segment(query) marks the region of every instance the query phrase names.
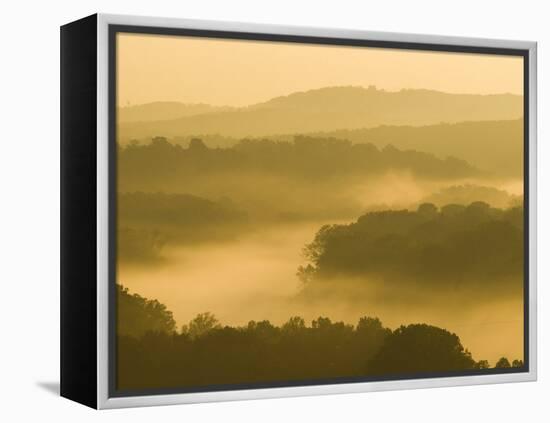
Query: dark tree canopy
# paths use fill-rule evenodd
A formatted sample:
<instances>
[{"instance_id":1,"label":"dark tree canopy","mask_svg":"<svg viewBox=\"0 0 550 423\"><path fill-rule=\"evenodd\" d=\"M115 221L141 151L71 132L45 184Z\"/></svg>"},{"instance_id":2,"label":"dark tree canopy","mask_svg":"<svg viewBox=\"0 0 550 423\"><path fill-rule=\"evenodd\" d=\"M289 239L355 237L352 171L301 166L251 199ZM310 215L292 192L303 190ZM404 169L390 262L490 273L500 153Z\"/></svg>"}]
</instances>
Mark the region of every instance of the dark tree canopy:
<instances>
[{"instance_id":1,"label":"dark tree canopy","mask_svg":"<svg viewBox=\"0 0 550 423\"><path fill-rule=\"evenodd\" d=\"M298 274L307 284L314 285L316 281L344 276L380 276L393 285L405 284L413 280L422 286L441 287L472 283L478 284L480 279L488 286L497 281L502 289L507 287L500 282L502 278L516 278L523 273L523 208L500 209L492 208L487 203L475 202L467 206L447 205L439 209L432 204L421 204L416 212L407 210L372 212L359 217L356 222L346 225L325 225L318 232L312 242L305 247L304 254L309 263L299 268Z\"/></svg>"},{"instance_id":2,"label":"dark tree canopy","mask_svg":"<svg viewBox=\"0 0 550 423\"><path fill-rule=\"evenodd\" d=\"M462 345L458 336L444 329L424 324L412 324L407 326L402 326L394 331L386 340L378 352L368 364L369 373L381 375L396 374L408 374L457 371L469 369L474 369L476 364L471 355Z\"/></svg>"},{"instance_id":3,"label":"dark tree canopy","mask_svg":"<svg viewBox=\"0 0 550 423\"><path fill-rule=\"evenodd\" d=\"M523 360L515 359L512 362L512 367L516 368L520 368L524 367L524 363Z\"/></svg>"},{"instance_id":4,"label":"dark tree canopy","mask_svg":"<svg viewBox=\"0 0 550 423\"><path fill-rule=\"evenodd\" d=\"M444 329L424 324L402 326L393 331L385 327L378 318L366 316L360 318L355 326L342 322L334 322L328 317L320 316L309 324L300 316L294 316L278 327L267 321L252 321L241 327L224 326L209 312L199 314L177 333L172 313L156 300L148 300L118 285L118 326L117 361L118 385L120 389L142 389L247 383L284 382L296 380L334 379L429 373L433 374L474 370L482 371L491 367L486 360L475 361L456 335ZM504 357L496 363L497 368L510 367L508 360ZM522 360L513 360L513 367L523 367Z\"/></svg>"},{"instance_id":5,"label":"dark tree canopy","mask_svg":"<svg viewBox=\"0 0 550 423\"><path fill-rule=\"evenodd\" d=\"M497 368L510 368L511 366L510 362L509 361L506 357L501 357L497 362L495 366Z\"/></svg>"},{"instance_id":6,"label":"dark tree canopy","mask_svg":"<svg viewBox=\"0 0 550 423\"><path fill-rule=\"evenodd\" d=\"M194 319L190 321L188 325L184 325L182 328L182 333L187 335L192 339L200 337L212 330L222 328L215 316L209 312L205 312L197 315Z\"/></svg>"},{"instance_id":7,"label":"dark tree canopy","mask_svg":"<svg viewBox=\"0 0 550 423\"><path fill-rule=\"evenodd\" d=\"M150 300L137 294L130 294L128 289L122 286L117 284L117 334L120 336L140 337L148 332L173 333L177 327L171 311L167 310L166 306L155 300Z\"/></svg>"},{"instance_id":8,"label":"dark tree canopy","mask_svg":"<svg viewBox=\"0 0 550 423\"><path fill-rule=\"evenodd\" d=\"M227 148L210 148L201 140L197 138L191 139L188 149L174 144L161 137L156 137L148 144L133 143L120 147L118 156L119 172L119 185L123 191L157 191L166 187L170 182L173 187L179 186L190 187L190 182L206 175L210 178L226 178L229 171L233 177L245 174L283 175L313 181L320 179L325 180L335 177L358 175L367 176L380 175L391 170L400 170L410 172L418 177L432 179L453 179L465 177L478 176L483 174L465 161L451 157L442 160L431 154L412 150L401 150L390 145L380 149L371 144L353 144L348 141L331 138L296 136L293 142L266 140L268 139L244 139L235 145Z\"/></svg>"}]
</instances>

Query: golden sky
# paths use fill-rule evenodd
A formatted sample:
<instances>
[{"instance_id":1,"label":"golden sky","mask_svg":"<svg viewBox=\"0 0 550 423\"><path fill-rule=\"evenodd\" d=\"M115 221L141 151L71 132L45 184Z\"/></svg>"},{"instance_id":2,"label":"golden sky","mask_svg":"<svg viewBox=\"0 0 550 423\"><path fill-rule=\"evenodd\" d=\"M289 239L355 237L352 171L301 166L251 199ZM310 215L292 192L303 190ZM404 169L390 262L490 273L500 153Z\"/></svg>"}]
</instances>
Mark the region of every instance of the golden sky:
<instances>
[{"instance_id":1,"label":"golden sky","mask_svg":"<svg viewBox=\"0 0 550 423\"><path fill-rule=\"evenodd\" d=\"M117 37L117 73L118 105L139 104L155 101L179 101L187 103L206 103L214 105L244 106L268 100L277 96L329 86L374 86L394 92L404 88L423 88L455 93L476 93L480 94L503 93L523 94L523 59L518 57L456 53L429 52L357 47L333 46L257 41L227 40L174 36L131 34L119 33Z\"/></svg>"}]
</instances>

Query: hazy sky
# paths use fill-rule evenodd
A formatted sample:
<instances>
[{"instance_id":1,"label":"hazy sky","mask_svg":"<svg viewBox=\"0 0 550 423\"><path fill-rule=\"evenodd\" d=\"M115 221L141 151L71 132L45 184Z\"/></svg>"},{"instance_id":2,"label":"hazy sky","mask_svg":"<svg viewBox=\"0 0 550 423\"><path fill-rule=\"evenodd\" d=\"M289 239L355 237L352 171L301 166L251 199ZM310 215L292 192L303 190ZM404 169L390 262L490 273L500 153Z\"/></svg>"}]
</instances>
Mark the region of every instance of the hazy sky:
<instances>
[{"instance_id":1,"label":"hazy sky","mask_svg":"<svg viewBox=\"0 0 550 423\"><path fill-rule=\"evenodd\" d=\"M328 86L362 86L375 85L379 88L394 91L404 88L423 88L455 93L506 93L523 94L523 58L505 56L413 51L356 47L327 46L269 42L213 39L173 36L130 34L118 34L117 81L119 105L138 104L156 101L175 101L221 105L242 106L264 101L277 96Z\"/></svg>"}]
</instances>

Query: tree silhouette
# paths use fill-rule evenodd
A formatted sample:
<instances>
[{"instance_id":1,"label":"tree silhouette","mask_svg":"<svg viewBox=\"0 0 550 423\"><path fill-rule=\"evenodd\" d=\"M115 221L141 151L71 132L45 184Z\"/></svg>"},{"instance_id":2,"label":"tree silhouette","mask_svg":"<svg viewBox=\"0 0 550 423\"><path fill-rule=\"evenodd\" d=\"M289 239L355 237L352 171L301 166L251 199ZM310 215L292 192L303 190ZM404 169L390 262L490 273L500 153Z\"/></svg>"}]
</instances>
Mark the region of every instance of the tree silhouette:
<instances>
[{"instance_id":1,"label":"tree silhouette","mask_svg":"<svg viewBox=\"0 0 550 423\"><path fill-rule=\"evenodd\" d=\"M390 146L381 149L371 144L353 144L348 141L327 137L295 136L292 142L261 139L244 139L231 147L223 148L209 148L200 138L191 138L187 149L169 141L164 137L154 137L150 143L120 145L118 156L118 170L120 187L122 192L145 191L153 192L162 191L190 192L197 180L208 179L217 185L226 186L228 171L234 176L249 176L251 183L273 178L288 180L311 187L320 180L327 181L335 177L340 177L345 187L358 176L382 175L391 170L404 170L420 178L449 180L480 175L480 171L465 161L454 158L443 160L432 154L410 150L403 150Z\"/></svg>"},{"instance_id":2,"label":"tree silhouette","mask_svg":"<svg viewBox=\"0 0 550 423\"><path fill-rule=\"evenodd\" d=\"M477 362L476 362L474 366L477 369L486 369L490 368L490 365L488 361L486 360L481 360Z\"/></svg>"},{"instance_id":3,"label":"tree silhouette","mask_svg":"<svg viewBox=\"0 0 550 423\"><path fill-rule=\"evenodd\" d=\"M436 217L437 217L438 211L437 207L434 204L430 203L424 203L420 204L417 210L418 214L426 217L432 219Z\"/></svg>"},{"instance_id":4,"label":"tree silhouette","mask_svg":"<svg viewBox=\"0 0 550 423\"><path fill-rule=\"evenodd\" d=\"M149 300L137 294L130 294L128 289L117 283L117 334L139 337L148 332L153 332L174 333L176 324L171 311L167 310L166 306L155 300Z\"/></svg>"},{"instance_id":5,"label":"tree silhouette","mask_svg":"<svg viewBox=\"0 0 550 423\"><path fill-rule=\"evenodd\" d=\"M305 246L303 255L308 262L298 267L297 274L307 286L306 292L314 291L316 282L345 279L340 276L351 276L359 285L363 280L366 285L373 276L387 281L389 287L409 286L411 281L431 289L441 289L471 286L494 295L497 283L499 292L505 293L522 286L519 278L523 273L523 208L496 209L483 202L475 202L467 206L447 205L438 210L432 203L421 204L416 211L402 210L393 210L370 212L359 217L356 222L348 224L325 225L319 229L312 242ZM481 277L483 284L478 284Z\"/></svg>"},{"instance_id":6,"label":"tree silhouette","mask_svg":"<svg viewBox=\"0 0 550 423\"><path fill-rule=\"evenodd\" d=\"M204 152L209 149L208 148L202 140L197 138L193 138L190 140L189 147L189 151L192 152Z\"/></svg>"},{"instance_id":7,"label":"tree silhouette","mask_svg":"<svg viewBox=\"0 0 550 423\"><path fill-rule=\"evenodd\" d=\"M204 335L213 329L217 329L222 328L215 316L209 312L205 312L197 315L194 319L190 321L188 325L184 325L182 328L182 333L189 335L192 339L197 338Z\"/></svg>"},{"instance_id":8,"label":"tree silhouette","mask_svg":"<svg viewBox=\"0 0 550 423\"><path fill-rule=\"evenodd\" d=\"M496 362L495 367L496 368L510 368L511 366L510 362L509 361L506 357L502 357Z\"/></svg>"},{"instance_id":9,"label":"tree silhouette","mask_svg":"<svg viewBox=\"0 0 550 423\"><path fill-rule=\"evenodd\" d=\"M463 348L458 337L443 329L423 324L402 326L394 331L384 327L379 319L367 316L360 318L356 326L320 317L307 326L303 318L295 315L279 328L268 321L251 321L243 327L221 326L212 313L198 314L180 334L166 331L148 331L138 336L118 335L117 362L118 387L122 389L137 389L263 382L399 375L426 373L436 374L467 370L483 370L489 368L487 360L474 361L469 352Z\"/></svg>"},{"instance_id":10,"label":"tree silhouette","mask_svg":"<svg viewBox=\"0 0 550 423\"><path fill-rule=\"evenodd\" d=\"M523 360L514 359L512 363L512 367L516 368L520 368L524 366Z\"/></svg>"},{"instance_id":11,"label":"tree silhouette","mask_svg":"<svg viewBox=\"0 0 550 423\"><path fill-rule=\"evenodd\" d=\"M302 331L305 329L305 322L303 318L298 316L292 316L282 327L282 332L285 334L289 334L293 335Z\"/></svg>"},{"instance_id":12,"label":"tree silhouette","mask_svg":"<svg viewBox=\"0 0 550 423\"><path fill-rule=\"evenodd\" d=\"M444 329L424 324L412 324L408 326L401 326L388 336L379 351L369 363L367 368L370 374L407 374L456 371L475 368L475 362L468 351L464 349L457 335L451 333Z\"/></svg>"}]
</instances>

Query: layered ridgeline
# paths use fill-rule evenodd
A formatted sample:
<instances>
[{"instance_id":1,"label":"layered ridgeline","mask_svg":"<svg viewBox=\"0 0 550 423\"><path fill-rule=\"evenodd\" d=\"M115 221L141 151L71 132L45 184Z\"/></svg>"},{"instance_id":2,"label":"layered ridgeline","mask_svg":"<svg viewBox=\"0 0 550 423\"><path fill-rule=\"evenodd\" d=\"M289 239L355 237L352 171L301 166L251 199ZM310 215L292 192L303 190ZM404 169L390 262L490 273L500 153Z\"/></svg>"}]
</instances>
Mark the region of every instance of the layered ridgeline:
<instances>
[{"instance_id":1,"label":"layered ridgeline","mask_svg":"<svg viewBox=\"0 0 550 423\"><path fill-rule=\"evenodd\" d=\"M451 155L466 160L475 166L503 177L521 178L523 169L523 97L509 94L487 95L451 94L426 90L405 90L394 92L356 87L334 87L296 93L273 99L263 103L241 108L172 102L159 102L118 108L117 140L122 146L133 140L148 142L152 137L163 136L176 143L187 145L191 139L198 137L212 147L231 147L244 138L268 138L280 141L291 141L297 133L316 138L335 138L358 143L370 143L380 148L390 144L401 150L416 150L434 154L441 159Z\"/></svg>"},{"instance_id":2,"label":"layered ridgeline","mask_svg":"<svg viewBox=\"0 0 550 423\"><path fill-rule=\"evenodd\" d=\"M230 137L251 137L364 128L386 125L425 125L471 121L520 119L523 115L523 97L509 94L488 95L452 94L428 90L403 90L395 92L359 87L328 87L304 92L298 92L246 107L236 108L220 108L203 105L184 105L176 103L156 103L137 107L119 108L118 140L123 143L133 139L143 139L160 135L171 138L179 136L219 134Z\"/></svg>"},{"instance_id":3,"label":"layered ridgeline","mask_svg":"<svg viewBox=\"0 0 550 423\"><path fill-rule=\"evenodd\" d=\"M384 125L373 128L349 129L342 129L331 131L320 131L301 134L311 138L331 138L350 141L355 144L372 144L379 148L391 145L402 150L414 150L429 153L443 159L449 156L457 157L466 160L473 165L496 176L504 178L520 179L523 175L524 126L522 118L512 120L486 121L476 121L453 123L440 123L422 126L412 126L408 125L398 126ZM239 138L223 136L218 134L207 134L199 136L208 146L226 148L241 142ZM297 134L283 134L255 138L289 142L295 138ZM185 146L196 136L192 135L172 136L169 141ZM139 140L144 143L151 142L149 137Z\"/></svg>"},{"instance_id":4,"label":"layered ridgeline","mask_svg":"<svg viewBox=\"0 0 550 423\"><path fill-rule=\"evenodd\" d=\"M381 189L389 183L384 179L391 175L403 175L410 180L425 181L430 184L449 183L469 178L483 177L484 173L462 160L450 157L441 159L429 154L416 151L403 151L390 146L380 149L371 144L353 144L347 141L325 138L297 137L291 143L266 140L244 140L231 147L212 149L198 139L193 139L188 148L170 143L164 138L154 138L150 144L131 144L118 148L118 188L120 192L158 192L187 194L216 201L229 197L241 209L258 218L266 217L288 219L338 218L356 216L370 201L382 201ZM368 193L370 189L380 191Z\"/></svg>"},{"instance_id":5,"label":"layered ridgeline","mask_svg":"<svg viewBox=\"0 0 550 423\"><path fill-rule=\"evenodd\" d=\"M283 223L351 221L367 210L382 210L417 207L418 203L429 202L441 207L448 204L467 205L480 200L495 207L504 208L521 205L521 197L493 187L464 182L486 178L486 174L464 161L450 157L443 159L417 151L403 151L391 146L380 149L371 144L357 144L332 138L321 138L298 136L291 142L267 140L243 140L231 147L212 149L196 138L186 148L157 137L147 144L129 144L118 149L118 178L119 258L126 260L148 262L158 259L165 245L232 240L254 228L265 228L273 224Z\"/></svg>"},{"instance_id":6,"label":"layered ridgeline","mask_svg":"<svg viewBox=\"0 0 550 423\"><path fill-rule=\"evenodd\" d=\"M381 149L371 144L354 144L350 141L323 137L296 136L292 142L243 139L233 146L226 148L209 148L201 139L193 139L187 148L172 143L163 137L153 138L149 144L130 144L119 148L118 154L119 190L123 192L136 190L181 192L183 186L196 186L200 175L203 179L231 175L233 179L242 173L266 173L283 178L288 177L307 180L316 179L325 181L346 176L372 177L392 171L405 171L418 178L451 180L460 178L484 176L483 172L463 160L451 156L441 159L431 154L413 150L401 150L390 144Z\"/></svg>"},{"instance_id":7,"label":"layered ridgeline","mask_svg":"<svg viewBox=\"0 0 550 423\"><path fill-rule=\"evenodd\" d=\"M473 122L447 123L417 127L411 126L382 126L375 128L371 128L352 130L341 130L309 134L310 136L327 137L346 139L355 143L371 143L379 147L390 144L400 149L412 149L431 153L439 157L455 156L465 160L479 168L503 177L522 178L523 174L523 147L524 127L522 119Z\"/></svg>"},{"instance_id":8,"label":"layered ridgeline","mask_svg":"<svg viewBox=\"0 0 550 423\"><path fill-rule=\"evenodd\" d=\"M169 306L174 316L162 304L119 290L119 383L123 389L362 376L485 369L489 363L475 361L452 332L459 333L470 347L494 366L501 354L516 358L522 351L523 214L521 192L523 154L522 96L509 95L457 95L424 90L384 91L343 86L296 93L244 108L217 107L201 104L155 103L119 109L117 169L119 282ZM212 311L230 326L221 326L212 315L203 312L180 330L173 316L181 323L204 311Z\"/></svg>"}]
</instances>

